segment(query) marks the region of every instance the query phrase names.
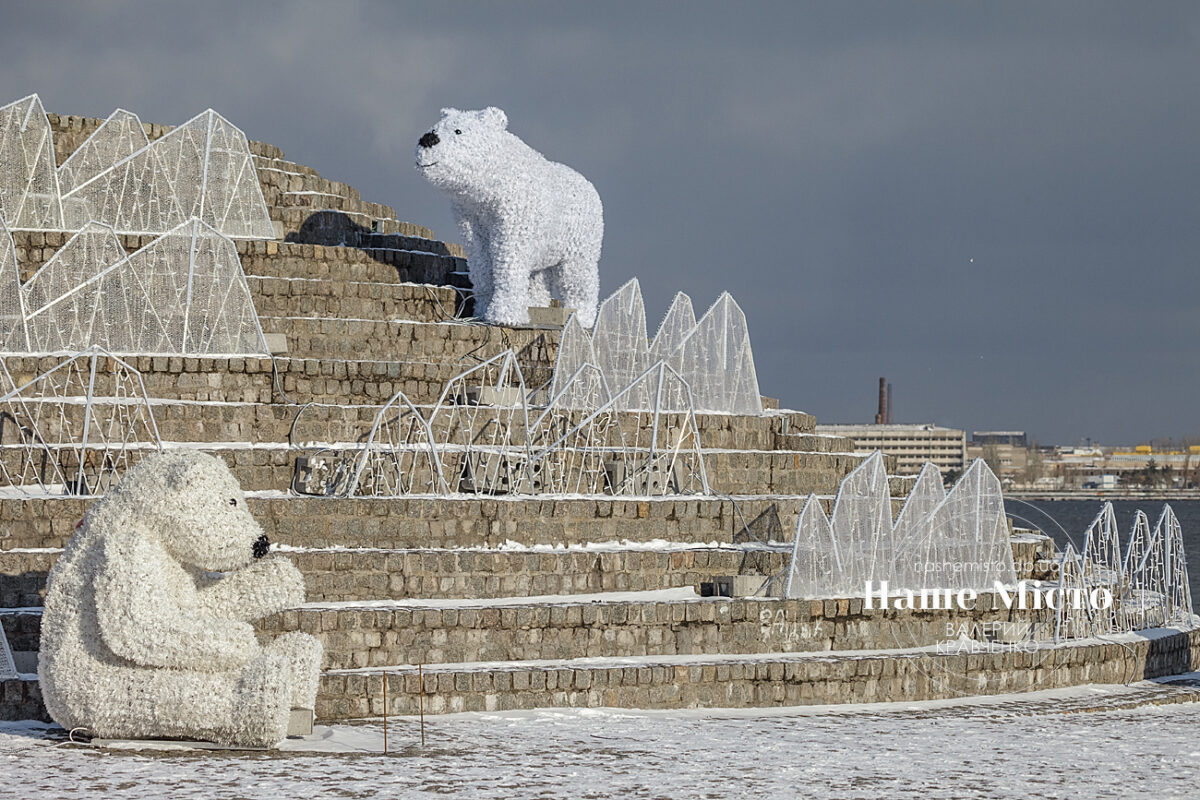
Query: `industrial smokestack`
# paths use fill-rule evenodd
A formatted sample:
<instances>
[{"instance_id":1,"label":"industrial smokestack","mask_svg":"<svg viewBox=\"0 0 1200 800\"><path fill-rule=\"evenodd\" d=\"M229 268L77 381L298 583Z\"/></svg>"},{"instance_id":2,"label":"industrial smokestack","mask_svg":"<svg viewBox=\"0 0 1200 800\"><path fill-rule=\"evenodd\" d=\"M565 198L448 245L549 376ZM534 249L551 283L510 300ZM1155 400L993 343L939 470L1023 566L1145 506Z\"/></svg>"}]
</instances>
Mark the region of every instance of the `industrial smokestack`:
<instances>
[{"instance_id":1,"label":"industrial smokestack","mask_svg":"<svg viewBox=\"0 0 1200 800\"><path fill-rule=\"evenodd\" d=\"M885 377L880 377L879 382L878 409L875 418L875 424L883 424L887 422L887 408L888 400L887 396L888 388L887 382Z\"/></svg>"},{"instance_id":2,"label":"industrial smokestack","mask_svg":"<svg viewBox=\"0 0 1200 800\"><path fill-rule=\"evenodd\" d=\"M886 388L886 421L889 425L893 423L893 401L894 397L892 384L889 382Z\"/></svg>"}]
</instances>

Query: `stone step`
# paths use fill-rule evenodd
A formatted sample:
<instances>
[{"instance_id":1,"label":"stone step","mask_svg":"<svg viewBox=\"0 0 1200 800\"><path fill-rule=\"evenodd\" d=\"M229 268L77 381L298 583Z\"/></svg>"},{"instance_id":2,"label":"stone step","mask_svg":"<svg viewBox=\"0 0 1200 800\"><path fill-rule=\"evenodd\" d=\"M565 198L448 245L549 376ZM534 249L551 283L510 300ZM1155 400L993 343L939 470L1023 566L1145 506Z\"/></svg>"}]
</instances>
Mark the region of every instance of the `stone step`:
<instances>
[{"instance_id":1,"label":"stone step","mask_svg":"<svg viewBox=\"0 0 1200 800\"><path fill-rule=\"evenodd\" d=\"M400 665L350 670L326 670L321 678L315 715L324 722L452 713L550 708L636 708L640 709L753 708L942 700L1094 685L1123 685L1130 674L1149 680L1187 673L1200 664L1196 633L1170 632L1156 638L1125 637L1119 642L1065 644L1033 652L938 653L909 648L868 653L854 652L726 655L553 660L501 663ZM0 719L48 719L34 675L25 675L3 683ZM415 718L400 724L416 725Z\"/></svg>"},{"instance_id":2,"label":"stone step","mask_svg":"<svg viewBox=\"0 0 1200 800\"><path fill-rule=\"evenodd\" d=\"M341 246L292 242L239 242L239 252L245 274L272 277L386 283L408 282L424 284L470 286L465 277L466 263L460 253L441 242L413 237L394 236L368 240L375 247Z\"/></svg>"},{"instance_id":3,"label":"stone step","mask_svg":"<svg viewBox=\"0 0 1200 800\"><path fill-rule=\"evenodd\" d=\"M855 468L867 455L776 451L721 451L705 450L703 456L711 494L785 496L834 493L843 477ZM292 485L297 458L312 452L279 443L234 444L230 443L184 443L164 441L164 449L197 449L221 457L228 463L244 490L287 492ZM319 449L319 456L351 466L356 462L358 451L342 444ZM433 483L431 468L427 462L412 464L408 472L415 487L432 487ZM444 477L453 492L458 491L459 461L451 453L443 458ZM14 468L23 455L19 449L0 452L0 459ZM63 450L64 458L70 457L73 451ZM597 493L604 488L597 483ZM689 492L684 499L695 496Z\"/></svg>"},{"instance_id":4,"label":"stone step","mask_svg":"<svg viewBox=\"0 0 1200 800\"><path fill-rule=\"evenodd\" d=\"M510 349L516 352L519 360L554 366L561 329L554 327L509 328L480 323L442 322L383 321L371 319L334 319L315 317L280 317L260 316L260 323L264 332L286 336L289 357L345 360L362 359L396 361L425 361L450 364L462 371Z\"/></svg>"},{"instance_id":5,"label":"stone step","mask_svg":"<svg viewBox=\"0 0 1200 800\"><path fill-rule=\"evenodd\" d=\"M251 495L248 506L273 543L304 548L344 547L390 549L465 548L497 548L511 544L523 546L567 546L606 542L651 542L728 544L791 540L804 497L674 498L625 499L604 497L547 499L535 497L472 498L468 497L352 498L348 499ZM0 549L63 548L84 514L92 498L22 498L0 497Z\"/></svg>"},{"instance_id":6,"label":"stone step","mask_svg":"<svg viewBox=\"0 0 1200 800\"><path fill-rule=\"evenodd\" d=\"M939 700L1067 688L1074 686L1127 684L1130 675L1147 680L1191 672L1200 664L1200 632L1165 631L1151 638L1129 635L1101 643L1089 640L1022 651L971 652L902 648L873 651L656 656L604 659L593 658L481 663L401 664L345 670L326 670L321 677L315 716L324 722L416 715L551 708L635 708L639 709L752 708ZM34 675L26 675L4 682L0 719L47 719Z\"/></svg>"},{"instance_id":7,"label":"stone step","mask_svg":"<svg viewBox=\"0 0 1200 800\"><path fill-rule=\"evenodd\" d=\"M558 659L880 650L931 646L958 639L957 631L969 631L981 639L1003 623L1032 627L1039 642L1053 638L1053 610L1024 611L993 607L993 595L981 592L976 608L917 611L866 609L862 597L824 600L700 597L689 587L656 591L507 597L469 600L429 599L307 603L254 622L256 630L267 637L299 629L323 641L325 669L359 669L407 663L505 662ZM40 633L40 608L20 608L0 615L14 651L35 651Z\"/></svg>"},{"instance_id":8,"label":"stone step","mask_svg":"<svg viewBox=\"0 0 1200 800\"><path fill-rule=\"evenodd\" d=\"M713 546L740 544L790 543L805 497L765 498L761 497L627 500L595 498L556 499L522 498L488 499L462 498L352 499L250 496L249 507L272 542L294 548L310 549L347 548L390 551L409 550L498 549L508 547L578 547L601 544L656 543L680 546L698 542ZM40 588L44 570L37 566L39 554L19 551L63 548L92 501L88 498L20 499L9 497L0 499L0 552L4 552L4 582L14 593L2 605L25 605ZM1053 559L1056 551L1052 539L1025 530L1011 539L1018 577L1044 579L1038 565ZM827 510L833 499L827 495L820 499Z\"/></svg>"},{"instance_id":9,"label":"stone step","mask_svg":"<svg viewBox=\"0 0 1200 800\"><path fill-rule=\"evenodd\" d=\"M220 443L243 442L283 445L308 453L326 448L348 448L351 444L365 442L382 406L315 404L302 405L152 400L150 406L161 441L180 443ZM702 447L710 449L769 449L777 439L774 431L786 422L793 426L812 417L802 412L780 412L772 415L748 416L701 414L694 418ZM460 442L466 421L454 421L449 413L435 413L435 406L416 406L423 418L430 421L435 440ZM646 415L620 412L614 418L629 441L645 437L652 422ZM55 410L54 423L80 430L85 413L83 404L68 403ZM471 428L473 437L500 419L497 414L488 414L489 409L480 408ZM47 441L56 441L58 428L43 415L42 434ZM520 419L511 423L514 440L522 441L524 426ZM569 425L577 424L584 416L580 412L562 417ZM530 411L530 425L536 424L542 409L535 407Z\"/></svg>"},{"instance_id":10,"label":"stone step","mask_svg":"<svg viewBox=\"0 0 1200 800\"><path fill-rule=\"evenodd\" d=\"M332 548L308 550L285 549L284 554L303 572L309 602L337 602L442 598L471 599L597 592L649 591L687 587L692 588L720 576L745 574L770 578L784 569L788 555L781 549L687 545L634 550L613 543L608 546L558 550L547 549L397 550ZM36 607L43 602L46 576L62 550L47 548L34 551L0 551L0 608Z\"/></svg>"},{"instance_id":11,"label":"stone step","mask_svg":"<svg viewBox=\"0 0 1200 800\"><path fill-rule=\"evenodd\" d=\"M980 594L978 610L881 611L864 609L862 597L838 600L807 600L702 598L689 588L655 592L519 597L472 601L425 600L307 605L256 622L256 629L268 636L297 629L322 639L326 669L364 668L419 661L427 663L656 656L773 653L930 646L946 639L948 630L973 629L1006 621L1039 624L1042 635L1053 636L1053 612L991 610L991 595Z\"/></svg>"},{"instance_id":12,"label":"stone step","mask_svg":"<svg viewBox=\"0 0 1200 800\"><path fill-rule=\"evenodd\" d=\"M407 282L443 286L468 286L465 260L444 243L420 238L393 236L369 240L375 247L365 248L294 242L239 240L235 242L245 274L266 277L297 278L391 284ZM71 238L73 232L35 231L13 231L13 237L22 280L27 280ZM128 253L150 244L157 236L122 235L117 237Z\"/></svg>"},{"instance_id":13,"label":"stone step","mask_svg":"<svg viewBox=\"0 0 1200 800\"><path fill-rule=\"evenodd\" d=\"M423 284L388 283L296 278L277 278L248 275L247 282L257 310L261 317L304 317L391 320L407 320L426 323L452 321L460 316L464 300L462 295L452 287Z\"/></svg>"},{"instance_id":14,"label":"stone step","mask_svg":"<svg viewBox=\"0 0 1200 800\"><path fill-rule=\"evenodd\" d=\"M164 440L198 442L250 441L257 442L290 442L298 448L321 447L326 443L365 441L381 406L252 404L213 404L161 401L152 406L160 435ZM770 450L779 441L775 431L785 423L792 427L808 423L812 416L801 412L779 412L771 415L753 416L718 414L697 414L695 420L702 447L713 449ZM618 413L617 420L630 440L652 424L643 414ZM498 414L488 414L486 409L478 409L478 417L474 420L476 430L500 419ZM420 405L417 410L428 420L434 415L434 406ZM528 411L533 425L543 409L535 406ZM442 425L433 431L444 440L450 436ZM583 415L579 413L567 417L573 425L582 420ZM514 436L520 437L520 427L513 427Z\"/></svg>"},{"instance_id":15,"label":"stone step","mask_svg":"<svg viewBox=\"0 0 1200 800\"><path fill-rule=\"evenodd\" d=\"M164 400L211 401L222 403L286 403L298 406L314 402L353 406L384 404L400 390L415 404L435 404L446 383L473 365L425 360L348 360L296 358L291 356L202 358L170 356L137 356L124 359L141 373L148 397ZM61 363L61 357L42 356L10 357L4 360L19 386ZM553 373L553 362L519 361L528 387L536 387L548 383ZM98 391L111 391L105 378L101 377Z\"/></svg>"},{"instance_id":16,"label":"stone step","mask_svg":"<svg viewBox=\"0 0 1200 800\"><path fill-rule=\"evenodd\" d=\"M789 433L780 433L775 436L772 449L835 453L853 453L856 449L853 440L848 438L808 432L793 432Z\"/></svg>"},{"instance_id":17,"label":"stone step","mask_svg":"<svg viewBox=\"0 0 1200 800\"><path fill-rule=\"evenodd\" d=\"M387 673L387 712L388 716L529 709L606 707L647 709L750 708L937 700L1054 689L1093 684L1126 684L1131 674L1141 680L1188 672L1200 664L1200 632L1171 632L1149 639L1127 634L1118 641L1069 643L1028 652L937 652L909 648L867 652L661 656L614 659L571 659L522 662L425 665L420 671L412 664L349 670L327 670L322 676L316 713L318 718L340 720L377 718L384 713L383 672Z\"/></svg>"},{"instance_id":18,"label":"stone step","mask_svg":"<svg viewBox=\"0 0 1200 800\"><path fill-rule=\"evenodd\" d=\"M397 219L394 210L386 206L365 202L340 201L336 209L291 205L283 195L278 195L280 204L268 204L268 212L275 225L277 236L291 242L339 245L352 243L354 237L360 234L380 233L433 239L433 233L427 228Z\"/></svg>"}]
</instances>

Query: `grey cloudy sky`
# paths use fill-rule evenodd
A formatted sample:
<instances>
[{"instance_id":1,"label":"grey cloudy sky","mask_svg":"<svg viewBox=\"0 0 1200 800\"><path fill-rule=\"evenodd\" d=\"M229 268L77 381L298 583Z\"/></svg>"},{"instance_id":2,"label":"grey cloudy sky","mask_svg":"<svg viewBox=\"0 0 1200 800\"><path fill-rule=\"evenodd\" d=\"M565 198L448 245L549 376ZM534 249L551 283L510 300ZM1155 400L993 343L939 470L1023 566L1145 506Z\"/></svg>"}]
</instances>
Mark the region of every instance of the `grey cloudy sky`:
<instances>
[{"instance_id":1,"label":"grey cloudy sky","mask_svg":"<svg viewBox=\"0 0 1200 800\"><path fill-rule=\"evenodd\" d=\"M549 157L573 166L595 183L606 206L602 293L638 275L653 319L663 313L673 291L686 290L701 307L729 288L749 315L762 391L830 422L870 421L878 375L893 381L897 419L979 429L1024 428L1043 442L1133 443L1154 436L1200 434L1198 331L1200 67L1200 4L1148 2L503 3L235 2L65 4L47 1L3 4L0 103L37 91L50 111L103 117L120 105L149 121L179 123L210 105L257 138L451 239L454 232L447 201L412 169L412 146L444 106L505 108L512 130Z\"/></svg>"}]
</instances>

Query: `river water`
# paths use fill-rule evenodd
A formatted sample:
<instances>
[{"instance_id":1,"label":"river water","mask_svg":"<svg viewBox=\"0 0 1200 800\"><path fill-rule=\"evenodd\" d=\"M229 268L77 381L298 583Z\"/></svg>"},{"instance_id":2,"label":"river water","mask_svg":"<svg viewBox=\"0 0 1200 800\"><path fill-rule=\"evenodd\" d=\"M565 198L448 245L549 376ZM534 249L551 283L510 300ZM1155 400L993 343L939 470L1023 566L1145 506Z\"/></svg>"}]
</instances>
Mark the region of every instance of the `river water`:
<instances>
[{"instance_id":1,"label":"river water","mask_svg":"<svg viewBox=\"0 0 1200 800\"><path fill-rule=\"evenodd\" d=\"M1006 498L1006 511L1018 527L1038 529L1054 539L1060 550L1069 542L1074 544L1077 550L1082 551L1086 529L1103 506L1103 502L1098 500L1023 500ZM1182 500L1169 502L1180 523L1185 551L1189 557L1189 580L1193 598L1200 599L1200 500ZM1121 547L1125 548L1136 510L1140 509L1146 514L1152 527L1165 504L1159 500L1113 500L1113 505L1121 536Z\"/></svg>"}]
</instances>

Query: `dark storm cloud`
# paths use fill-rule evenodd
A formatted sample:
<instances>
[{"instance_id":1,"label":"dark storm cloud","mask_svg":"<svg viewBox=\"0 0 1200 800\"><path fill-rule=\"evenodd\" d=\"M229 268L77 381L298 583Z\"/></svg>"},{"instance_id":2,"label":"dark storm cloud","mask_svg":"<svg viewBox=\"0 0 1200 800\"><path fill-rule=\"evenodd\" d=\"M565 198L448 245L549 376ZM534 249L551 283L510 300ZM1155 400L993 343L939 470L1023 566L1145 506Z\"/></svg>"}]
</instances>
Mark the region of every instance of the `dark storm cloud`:
<instances>
[{"instance_id":1,"label":"dark storm cloud","mask_svg":"<svg viewBox=\"0 0 1200 800\"><path fill-rule=\"evenodd\" d=\"M868 421L876 376L887 375L896 386L898 418L961 426L1026 428L1043 441L1072 441L1088 435L1111 443L1200 432L1193 409L1200 385L1197 351L1197 156L1200 9L1185 3L838 3L804 4L324 3L65 4L7 5L0 40L5 57L0 96L10 100L38 90L50 111L103 116L119 105L157 122L179 122L209 105L299 160L449 237L454 235L446 201L411 169L411 146L444 106L504 106L516 134L591 178L605 200L607 231L601 279L607 292L632 275L641 277L652 318L683 288L701 305L728 287L750 316L763 390L829 421Z\"/></svg>"}]
</instances>

